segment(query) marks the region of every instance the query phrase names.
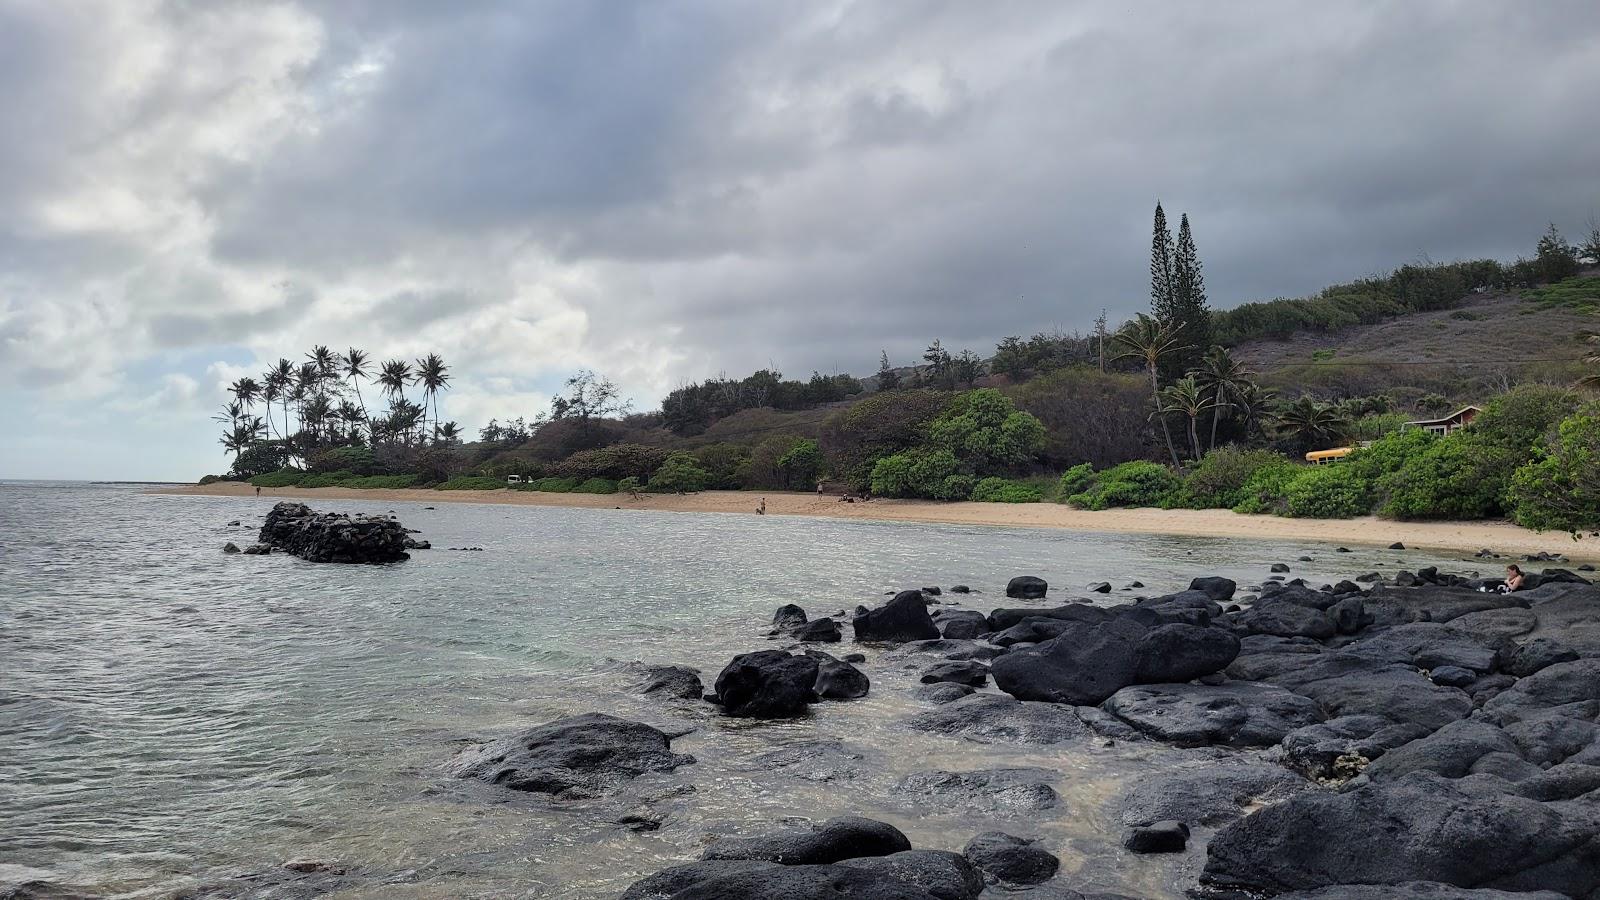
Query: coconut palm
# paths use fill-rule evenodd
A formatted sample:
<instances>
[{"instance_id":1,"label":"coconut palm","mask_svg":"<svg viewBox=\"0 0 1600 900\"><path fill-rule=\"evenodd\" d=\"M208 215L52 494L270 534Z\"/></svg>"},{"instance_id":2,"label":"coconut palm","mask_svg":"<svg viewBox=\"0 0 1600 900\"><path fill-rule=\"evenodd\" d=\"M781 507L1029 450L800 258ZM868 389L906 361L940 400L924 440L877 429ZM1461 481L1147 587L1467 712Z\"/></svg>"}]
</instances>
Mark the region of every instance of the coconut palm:
<instances>
[{"instance_id":1,"label":"coconut palm","mask_svg":"<svg viewBox=\"0 0 1600 900\"><path fill-rule=\"evenodd\" d=\"M1256 437L1264 431L1264 425L1271 419L1271 413L1277 398L1277 392L1271 388L1266 388L1253 381L1246 381L1242 385L1235 403L1236 409L1244 416L1246 437Z\"/></svg>"},{"instance_id":2,"label":"coconut palm","mask_svg":"<svg viewBox=\"0 0 1600 900\"><path fill-rule=\"evenodd\" d=\"M367 413L364 401L360 388L360 382L369 378L371 374L371 363L368 354L364 351L351 347L348 351L340 360L343 377L350 382L355 391L363 422L367 420Z\"/></svg>"},{"instance_id":3,"label":"coconut palm","mask_svg":"<svg viewBox=\"0 0 1600 900\"><path fill-rule=\"evenodd\" d=\"M281 433L286 439L289 435L289 404L292 383L295 377L295 369L293 363L287 359L281 357L263 376L264 383L273 389L277 399L282 402L284 415L284 426ZM270 417L270 405L268 411Z\"/></svg>"},{"instance_id":4,"label":"coconut palm","mask_svg":"<svg viewBox=\"0 0 1600 900\"><path fill-rule=\"evenodd\" d=\"M423 408L425 412L431 400L433 409L435 428L439 420L437 404L438 391L447 388L449 380L448 368L438 354L430 353L424 358L417 360L415 380L424 390ZM424 416L424 426L426 426L426 416Z\"/></svg>"},{"instance_id":5,"label":"coconut palm","mask_svg":"<svg viewBox=\"0 0 1600 900\"><path fill-rule=\"evenodd\" d=\"M1175 468L1181 466L1165 417L1159 415L1161 405L1160 364L1174 354L1189 350L1188 346L1182 344L1175 329L1145 314L1138 314L1135 320L1123 328L1114 338L1114 343L1122 348L1113 359L1135 358L1147 369L1164 439Z\"/></svg>"},{"instance_id":6,"label":"coconut palm","mask_svg":"<svg viewBox=\"0 0 1600 900\"><path fill-rule=\"evenodd\" d=\"M1255 374L1233 358L1226 348L1218 346L1212 349L1203 360L1200 368L1192 374L1209 397L1212 405L1211 430L1208 449L1215 449L1218 426L1226 411L1237 407L1246 384L1250 383Z\"/></svg>"},{"instance_id":7,"label":"coconut palm","mask_svg":"<svg viewBox=\"0 0 1600 900\"><path fill-rule=\"evenodd\" d=\"M1323 447L1340 439L1349 426L1349 421L1335 405L1318 402L1308 395L1303 395L1296 400L1280 409L1276 418L1276 424L1280 432L1296 437L1308 447L1316 448Z\"/></svg>"},{"instance_id":8,"label":"coconut palm","mask_svg":"<svg viewBox=\"0 0 1600 900\"><path fill-rule=\"evenodd\" d=\"M1194 459L1198 460L1201 455L1197 426L1198 417L1206 411L1214 408L1214 402L1207 397L1205 390L1192 375L1179 380L1161 390L1158 397L1157 416L1168 414L1182 414L1188 419L1188 434Z\"/></svg>"},{"instance_id":9,"label":"coconut palm","mask_svg":"<svg viewBox=\"0 0 1600 900\"><path fill-rule=\"evenodd\" d=\"M261 385L248 375L237 379L228 389L247 412L261 396Z\"/></svg>"},{"instance_id":10,"label":"coconut palm","mask_svg":"<svg viewBox=\"0 0 1600 900\"><path fill-rule=\"evenodd\" d=\"M339 378L340 358L325 345L316 345L310 353L306 354L309 363L313 368L315 390L320 393L326 392L328 385Z\"/></svg>"},{"instance_id":11,"label":"coconut palm","mask_svg":"<svg viewBox=\"0 0 1600 900\"><path fill-rule=\"evenodd\" d=\"M454 421L444 422L437 430L438 439L447 445L451 445L455 443L460 439L461 431L460 426Z\"/></svg>"},{"instance_id":12,"label":"coconut palm","mask_svg":"<svg viewBox=\"0 0 1600 900\"><path fill-rule=\"evenodd\" d=\"M413 376L410 364L402 360L390 359L381 364L377 381L384 392L390 399L389 432L391 437L396 437L402 434L393 427L396 421L395 412L406 400L403 389L412 381Z\"/></svg>"}]
</instances>

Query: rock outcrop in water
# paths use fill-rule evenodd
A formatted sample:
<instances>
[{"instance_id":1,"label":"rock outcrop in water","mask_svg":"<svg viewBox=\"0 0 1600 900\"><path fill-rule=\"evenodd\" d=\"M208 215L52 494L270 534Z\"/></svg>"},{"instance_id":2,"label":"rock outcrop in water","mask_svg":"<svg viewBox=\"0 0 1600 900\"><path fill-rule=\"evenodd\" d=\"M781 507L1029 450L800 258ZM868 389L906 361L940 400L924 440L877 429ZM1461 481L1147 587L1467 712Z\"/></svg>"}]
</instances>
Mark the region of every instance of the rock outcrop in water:
<instances>
[{"instance_id":1,"label":"rock outcrop in water","mask_svg":"<svg viewBox=\"0 0 1600 900\"><path fill-rule=\"evenodd\" d=\"M407 532L399 522L392 519L330 513L316 513L303 503L279 502L268 512L257 541L274 549L284 551L312 562L345 563L388 563L410 559L406 550Z\"/></svg>"},{"instance_id":2,"label":"rock outcrop in water","mask_svg":"<svg viewBox=\"0 0 1600 900\"><path fill-rule=\"evenodd\" d=\"M591 712L540 725L462 753L447 768L458 777L471 778L515 790L553 795L557 799L578 799L609 794L629 780L647 772L666 772L695 761L691 755L673 753L668 735L652 726Z\"/></svg>"}]
</instances>

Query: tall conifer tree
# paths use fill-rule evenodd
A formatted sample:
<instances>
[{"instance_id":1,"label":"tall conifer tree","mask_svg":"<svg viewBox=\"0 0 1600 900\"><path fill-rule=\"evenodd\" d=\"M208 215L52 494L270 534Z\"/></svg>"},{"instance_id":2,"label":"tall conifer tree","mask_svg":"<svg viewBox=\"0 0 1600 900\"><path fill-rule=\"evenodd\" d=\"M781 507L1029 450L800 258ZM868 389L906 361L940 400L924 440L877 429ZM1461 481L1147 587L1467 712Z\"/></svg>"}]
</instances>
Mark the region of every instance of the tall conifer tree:
<instances>
[{"instance_id":1,"label":"tall conifer tree","mask_svg":"<svg viewBox=\"0 0 1600 900\"><path fill-rule=\"evenodd\" d=\"M1163 208L1158 200L1155 209L1150 268L1151 276L1151 307L1153 318L1160 323L1171 323L1175 312L1175 269L1174 262L1175 250L1172 236Z\"/></svg>"},{"instance_id":2,"label":"tall conifer tree","mask_svg":"<svg viewBox=\"0 0 1600 900\"><path fill-rule=\"evenodd\" d=\"M1211 345L1211 325L1202 272L1186 212L1181 217L1173 265L1173 320L1182 329L1181 338L1190 348L1181 359L1182 371L1195 367Z\"/></svg>"}]
</instances>

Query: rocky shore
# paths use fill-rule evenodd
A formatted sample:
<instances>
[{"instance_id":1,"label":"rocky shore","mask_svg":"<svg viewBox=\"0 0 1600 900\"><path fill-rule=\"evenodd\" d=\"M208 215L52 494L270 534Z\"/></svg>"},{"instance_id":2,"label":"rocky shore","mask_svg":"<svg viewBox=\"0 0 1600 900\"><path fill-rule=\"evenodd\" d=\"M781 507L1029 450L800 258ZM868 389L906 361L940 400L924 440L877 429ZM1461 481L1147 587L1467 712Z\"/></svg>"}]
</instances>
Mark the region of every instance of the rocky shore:
<instances>
[{"instance_id":1,"label":"rocky shore","mask_svg":"<svg viewBox=\"0 0 1600 900\"><path fill-rule=\"evenodd\" d=\"M892 785L883 801L923 814L952 813L1016 822L1004 831L976 829L961 847L917 847L893 824L863 816L835 816L817 824L706 838L698 855L639 880L624 898L1022 898L1068 900L1142 897L1142 859L1194 857L1189 895L1196 898L1543 900L1600 898L1600 590L1572 571L1545 568L1523 592L1499 593L1499 582L1424 570L1315 586L1283 575L1241 592L1228 578L1196 577L1187 590L1117 604L1051 603L1043 580L1019 576L989 613L963 607L979 598L930 588L901 591L881 604L815 618L791 604L758 625L777 646L737 655L706 686L697 671L667 661L645 669L635 689L661 701L742 720L814 717L817 704L857 702L874 690L865 654L842 652L846 640L918 673L913 693L921 708L897 726L944 740L1048 748L1064 765L913 772ZM604 714L566 717L463 752L448 767L453 775L566 803L608 797L671 774L691 793L698 763L672 747L679 734ZM1152 766L1113 801L1114 840L1126 853L1106 871L1070 870L1061 862L1070 849L1039 840L1027 823L1060 814L1067 761L1097 748L1144 745L1210 753L1206 766ZM826 738L751 763L850 791L853 774L872 764L846 742ZM617 822L639 832L674 826L631 795L636 810Z\"/></svg>"},{"instance_id":2,"label":"rocky shore","mask_svg":"<svg viewBox=\"0 0 1600 900\"><path fill-rule=\"evenodd\" d=\"M245 549L245 553L285 552L312 562L353 563L389 563L409 559L407 548L418 546L401 523L390 517L373 517L335 513L318 513L301 503L279 502L267 513L255 546Z\"/></svg>"}]
</instances>

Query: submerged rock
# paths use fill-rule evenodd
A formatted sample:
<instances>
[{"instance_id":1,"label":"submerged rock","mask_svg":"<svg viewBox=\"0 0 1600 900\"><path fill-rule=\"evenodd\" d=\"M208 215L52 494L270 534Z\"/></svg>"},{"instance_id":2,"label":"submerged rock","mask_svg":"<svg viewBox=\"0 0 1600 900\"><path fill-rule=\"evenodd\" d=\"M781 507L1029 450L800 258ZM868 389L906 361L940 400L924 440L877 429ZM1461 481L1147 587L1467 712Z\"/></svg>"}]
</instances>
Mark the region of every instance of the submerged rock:
<instances>
[{"instance_id":1,"label":"submerged rock","mask_svg":"<svg viewBox=\"0 0 1600 900\"><path fill-rule=\"evenodd\" d=\"M824 783L851 780L865 774L868 769L866 753L841 741L830 739L819 739L800 742L758 755L751 760L747 769L758 772L776 772L814 782Z\"/></svg>"},{"instance_id":2,"label":"submerged rock","mask_svg":"<svg viewBox=\"0 0 1600 900\"><path fill-rule=\"evenodd\" d=\"M925 684L930 684L950 682L969 686L974 688L981 687L986 683L989 668L978 662L968 661L949 661L935 664L924 671L919 680Z\"/></svg>"},{"instance_id":3,"label":"submerged rock","mask_svg":"<svg viewBox=\"0 0 1600 900\"><path fill-rule=\"evenodd\" d=\"M970 840L963 850L963 855L974 867L1004 882L1027 885L1041 883L1053 877L1059 867L1059 860L1051 853L1035 845L1035 841L996 831L978 834Z\"/></svg>"},{"instance_id":4,"label":"submerged rock","mask_svg":"<svg viewBox=\"0 0 1600 900\"><path fill-rule=\"evenodd\" d=\"M842 630L838 622L830 617L825 617L796 627L789 633L796 641L808 643L839 643L842 639Z\"/></svg>"},{"instance_id":5,"label":"submerged rock","mask_svg":"<svg viewBox=\"0 0 1600 900\"><path fill-rule=\"evenodd\" d=\"M622 896L624 900L759 900L828 900L847 897L853 900L934 900L934 895L913 884L885 873L866 868L840 865L782 865L758 862L717 860L674 867L635 884Z\"/></svg>"},{"instance_id":6,"label":"submerged rock","mask_svg":"<svg viewBox=\"0 0 1600 900\"><path fill-rule=\"evenodd\" d=\"M1164 820L1176 820L1207 826L1219 826L1242 818L1251 808L1279 801L1314 786L1305 779L1276 765L1252 762L1228 762L1138 777L1132 781L1118 800L1120 821L1129 826Z\"/></svg>"},{"instance_id":7,"label":"submerged rock","mask_svg":"<svg viewBox=\"0 0 1600 900\"><path fill-rule=\"evenodd\" d=\"M914 799L919 808L952 811L978 811L993 814L1028 814L1058 808L1061 799L1050 783L1056 779L1056 773L1039 768L1002 768L964 772L936 771L914 773L906 776L894 787L893 793Z\"/></svg>"},{"instance_id":8,"label":"submerged rock","mask_svg":"<svg viewBox=\"0 0 1600 900\"><path fill-rule=\"evenodd\" d=\"M916 699L937 704L949 703L963 698L974 693L974 688L966 685L949 682L941 682L922 686L912 691L912 696Z\"/></svg>"},{"instance_id":9,"label":"submerged rock","mask_svg":"<svg viewBox=\"0 0 1600 900\"><path fill-rule=\"evenodd\" d=\"M691 755L672 753L668 735L651 726L598 713L588 713L540 725L462 753L447 766L456 777L471 778L517 790L551 795L562 800L602 795L616 790L622 783L647 772L666 772L695 761Z\"/></svg>"},{"instance_id":10,"label":"submerged rock","mask_svg":"<svg viewBox=\"0 0 1600 900\"><path fill-rule=\"evenodd\" d=\"M939 900L975 900L984 889L983 877L962 855L948 851L928 850L910 850L879 857L868 857L841 861L838 865L870 871L893 878L921 889Z\"/></svg>"},{"instance_id":11,"label":"submerged rock","mask_svg":"<svg viewBox=\"0 0 1600 900\"><path fill-rule=\"evenodd\" d=\"M914 715L906 720L907 725L915 730L960 737L982 743L1052 744L1091 736L1089 728L1073 709L1050 703L1020 701L1004 695L978 693Z\"/></svg>"},{"instance_id":12,"label":"submerged rock","mask_svg":"<svg viewBox=\"0 0 1600 900\"><path fill-rule=\"evenodd\" d=\"M638 689L639 694L654 694L658 693L682 699L699 699L704 694L704 688L697 671L688 667L672 665L649 666L645 671L643 680Z\"/></svg>"},{"instance_id":13,"label":"submerged rock","mask_svg":"<svg viewBox=\"0 0 1600 900\"><path fill-rule=\"evenodd\" d=\"M1122 842L1124 848L1131 852L1143 854L1152 853L1172 853L1183 852L1186 848L1190 832L1188 826L1181 822L1173 820L1164 820L1145 825L1133 826L1125 832Z\"/></svg>"},{"instance_id":14,"label":"submerged rock","mask_svg":"<svg viewBox=\"0 0 1600 900\"><path fill-rule=\"evenodd\" d=\"M268 513L258 537L259 542L313 562L350 563L386 563L409 559L405 551L406 533L404 527L394 519L314 513L306 504L279 502Z\"/></svg>"},{"instance_id":15,"label":"submerged rock","mask_svg":"<svg viewBox=\"0 0 1600 900\"><path fill-rule=\"evenodd\" d=\"M1239 682L1216 685L1173 684L1134 686L1122 689L1104 703L1103 708L1148 736L1181 746L1222 745L1240 747L1275 745L1293 730L1322 721L1322 712L1314 701L1273 685Z\"/></svg>"},{"instance_id":16,"label":"submerged rock","mask_svg":"<svg viewBox=\"0 0 1600 900\"><path fill-rule=\"evenodd\" d=\"M866 696L870 689L870 681L867 676L853 665L819 651L809 650L806 655L817 661L818 669L813 689L817 697L826 700L849 700Z\"/></svg>"},{"instance_id":17,"label":"submerged rock","mask_svg":"<svg viewBox=\"0 0 1600 900\"><path fill-rule=\"evenodd\" d=\"M821 825L809 830L790 829L754 838L726 838L713 842L702 854L703 860L763 860L788 866L831 863L859 857L883 856L912 849L907 837L892 825L858 816L843 816L827 820Z\"/></svg>"}]
</instances>

